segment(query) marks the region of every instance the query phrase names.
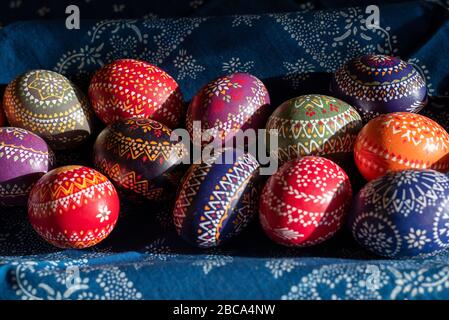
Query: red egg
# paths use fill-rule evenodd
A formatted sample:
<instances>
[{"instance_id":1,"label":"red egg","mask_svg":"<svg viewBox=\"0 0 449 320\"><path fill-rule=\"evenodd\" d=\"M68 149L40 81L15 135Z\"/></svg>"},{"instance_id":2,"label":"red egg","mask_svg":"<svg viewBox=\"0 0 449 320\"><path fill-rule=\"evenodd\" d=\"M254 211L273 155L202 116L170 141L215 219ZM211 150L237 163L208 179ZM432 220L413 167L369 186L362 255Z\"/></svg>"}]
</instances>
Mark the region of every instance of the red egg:
<instances>
[{"instance_id":1,"label":"red egg","mask_svg":"<svg viewBox=\"0 0 449 320\"><path fill-rule=\"evenodd\" d=\"M290 161L286 163L269 179L262 192L259 210L261 224L266 234L275 242L288 246L304 247L318 244L328 239L338 231L343 224L351 202L352 190L348 176L339 166L330 160L320 157L308 156L300 159Z\"/></svg>"},{"instance_id":2,"label":"red egg","mask_svg":"<svg viewBox=\"0 0 449 320\"><path fill-rule=\"evenodd\" d=\"M89 89L89 95L94 110L101 121L108 125L118 120L134 117L150 118L158 121L166 125L171 128L177 127L184 113L184 108L182 95L179 87L175 80L168 74L159 68L146 62L130 59L117 60L103 67L95 73L91 81Z\"/></svg>"},{"instance_id":3,"label":"red egg","mask_svg":"<svg viewBox=\"0 0 449 320\"><path fill-rule=\"evenodd\" d=\"M113 185L104 175L90 168L81 166L65 166L53 170L43 176L36 184L31 191L28 203L28 215L33 228L48 242L60 248L75 248L79 249L93 246L107 237L114 228L118 218L119 210L119 198Z\"/></svg>"}]
</instances>

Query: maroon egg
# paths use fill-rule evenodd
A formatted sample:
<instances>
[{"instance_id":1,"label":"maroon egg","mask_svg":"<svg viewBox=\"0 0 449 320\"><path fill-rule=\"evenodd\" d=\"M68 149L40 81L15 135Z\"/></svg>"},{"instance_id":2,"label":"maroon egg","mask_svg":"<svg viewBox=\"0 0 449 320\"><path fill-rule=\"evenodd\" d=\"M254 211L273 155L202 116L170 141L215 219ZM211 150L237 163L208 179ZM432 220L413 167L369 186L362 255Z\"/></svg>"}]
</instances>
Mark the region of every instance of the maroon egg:
<instances>
[{"instance_id":1,"label":"maroon egg","mask_svg":"<svg viewBox=\"0 0 449 320\"><path fill-rule=\"evenodd\" d=\"M34 185L40 177L52 169L54 162L54 154L43 139L36 135L26 130L12 127L2 127L0 130L0 205L13 206L26 205L29 193Z\"/></svg>"},{"instance_id":2,"label":"maroon egg","mask_svg":"<svg viewBox=\"0 0 449 320\"><path fill-rule=\"evenodd\" d=\"M154 120L143 118L132 118L117 121L103 130L98 137L94 146L94 166L112 181L121 195L131 200L139 202L143 200L158 201L164 201L173 196L181 176L181 161L187 151L183 144L171 141L172 131L166 126Z\"/></svg>"},{"instance_id":3,"label":"maroon egg","mask_svg":"<svg viewBox=\"0 0 449 320\"><path fill-rule=\"evenodd\" d=\"M270 100L268 92L263 83L258 78L246 73L235 73L230 75L217 78L206 85L195 95L187 111L187 121L186 126L191 136L193 136L193 121L201 121L201 132L203 135L203 144L214 141L223 144L234 137L239 129L243 131L247 129L260 129L265 127L266 121L269 115L269 108ZM193 143L199 145L200 143L194 139Z\"/></svg>"}]
</instances>

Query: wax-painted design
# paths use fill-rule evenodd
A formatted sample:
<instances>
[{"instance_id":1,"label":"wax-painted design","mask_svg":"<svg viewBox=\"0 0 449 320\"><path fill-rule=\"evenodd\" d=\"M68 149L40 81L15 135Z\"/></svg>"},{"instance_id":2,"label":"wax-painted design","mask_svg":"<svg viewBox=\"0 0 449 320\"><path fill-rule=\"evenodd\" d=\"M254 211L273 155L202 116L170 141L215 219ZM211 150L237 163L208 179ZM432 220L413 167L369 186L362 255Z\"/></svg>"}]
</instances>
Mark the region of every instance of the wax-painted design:
<instances>
[{"instance_id":1,"label":"wax-painted design","mask_svg":"<svg viewBox=\"0 0 449 320\"><path fill-rule=\"evenodd\" d=\"M81 166L65 166L50 171L39 180L31 191L28 206L28 217L35 231L48 242L60 248L84 248L92 246L98 243L108 236L114 228L118 218L119 210L119 201L117 193L112 183L102 174L90 168Z\"/></svg>"},{"instance_id":2,"label":"wax-painted design","mask_svg":"<svg viewBox=\"0 0 449 320\"><path fill-rule=\"evenodd\" d=\"M370 182L356 196L350 217L349 224L354 237L365 248L381 256L396 258L419 257L432 255L447 248L449 244L449 179L445 174L432 170L405 170L397 172L393 172Z\"/></svg>"},{"instance_id":3,"label":"wax-painted design","mask_svg":"<svg viewBox=\"0 0 449 320\"><path fill-rule=\"evenodd\" d=\"M6 88L3 103L6 116L10 125L23 128L35 133L45 139L54 150L74 148L86 140L92 132L92 112L87 99L77 87L65 77L52 71L42 70L34 70L25 73L11 82Z\"/></svg>"},{"instance_id":4,"label":"wax-painted design","mask_svg":"<svg viewBox=\"0 0 449 320\"><path fill-rule=\"evenodd\" d=\"M118 120L136 117L149 118L156 120L174 129L178 126L184 113L184 107L183 100L179 86L171 76L161 69L147 62L130 59L117 60L103 67L94 74L89 87L89 95L95 112L102 122L108 125Z\"/></svg>"},{"instance_id":5,"label":"wax-painted design","mask_svg":"<svg viewBox=\"0 0 449 320\"><path fill-rule=\"evenodd\" d=\"M364 126L357 137L354 148L354 154L355 162L360 172L367 180L371 180L381 176L390 171L396 171L408 169L424 169L429 168L446 173L449 169L449 134L438 124L432 120L422 115L405 112L397 112L395 113L382 115L372 120Z\"/></svg>"},{"instance_id":6,"label":"wax-painted design","mask_svg":"<svg viewBox=\"0 0 449 320\"><path fill-rule=\"evenodd\" d=\"M201 133L210 137L206 142L210 142L213 140L219 144L223 144L234 137L237 130L255 129L255 130L263 128L269 115L269 107L270 101L268 93L264 85L258 78L246 73L235 73L230 75L217 78L206 85L195 95L188 109L186 125L189 132L193 137L193 121L201 121Z\"/></svg>"},{"instance_id":7,"label":"wax-painted design","mask_svg":"<svg viewBox=\"0 0 449 320\"><path fill-rule=\"evenodd\" d=\"M370 54L364 56L358 57L351 60L338 69L334 75L332 82L332 89L335 95L355 107L360 113L363 119L367 121L381 114L393 112L399 112L403 111L412 112L419 112L427 103L427 90L425 81L418 71L414 69L411 65L397 57Z\"/></svg>"},{"instance_id":8,"label":"wax-painted design","mask_svg":"<svg viewBox=\"0 0 449 320\"><path fill-rule=\"evenodd\" d=\"M352 190L348 176L338 165L327 159L314 156L308 156L300 159L288 161L269 179L262 192L259 210L261 224L266 234L274 241L283 245L303 247L319 244L333 236L342 226L351 202Z\"/></svg>"},{"instance_id":9,"label":"wax-painted design","mask_svg":"<svg viewBox=\"0 0 449 320\"><path fill-rule=\"evenodd\" d=\"M304 156L314 155L340 157L347 158L351 156L355 139L362 126L362 121L360 116L355 109L346 103L338 99L323 95L304 95L287 101L280 105L269 118L266 128L267 130L267 145L268 151L281 163ZM269 143L269 135L273 134L278 137L278 149L272 148ZM269 130L276 130L270 134Z\"/></svg>"},{"instance_id":10,"label":"wax-painted design","mask_svg":"<svg viewBox=\"0 0 449 320\"><path fill-rule=\"evenodd\" d=\"M26 206L29 193L34 184L39 180L39 178L53 168L55 161L54 155L52 151L44 140L38 136L26 130L13 127L0 127L0 205L11 206Z\"/></svg>"},{"instance_id":11,"label":"wax-painted design","mask_svg":"<svg viewBox=\"0 0 449 320\"><path fill-rule=\"evenodd\" d=\"M131 118L118 121L104 129L97 138L94 148L94 161L95 167L109 177L123 194L135 200L143 199L161 201L174 194L172 190L178 185L180 178L179 165L181 160L186 154L186 150L183 144L170 141L172 131L166 126L154 120L143 118Z\"/></svg>"},{"instance_id":12,"label":"wax-painted design","mask_svg":"<svg viewBox=\"0 0 449 320\"><path fill-rule=\"evenodd\" d=\"M218 153L200 164L193 164L187 172L181 184L177 197L173 214L174 224L179 235L190 244L200 247L215 247L231 239L242 231L256 214L259 195L258 179L259 175L259 165L255 158L238 150L233 150L234 163L228 164L215 163L222 153Z\"/></svg>"}]
</instances>

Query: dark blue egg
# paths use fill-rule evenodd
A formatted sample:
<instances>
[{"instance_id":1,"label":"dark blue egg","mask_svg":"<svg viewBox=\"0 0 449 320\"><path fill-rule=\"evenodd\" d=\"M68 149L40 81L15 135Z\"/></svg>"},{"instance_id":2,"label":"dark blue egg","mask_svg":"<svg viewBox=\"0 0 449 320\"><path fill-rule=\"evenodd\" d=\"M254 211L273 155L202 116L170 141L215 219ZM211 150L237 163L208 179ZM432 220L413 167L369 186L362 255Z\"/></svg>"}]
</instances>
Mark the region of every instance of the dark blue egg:
<instances>
[{"instance_id":1,"label":"dark blue egg","mask_svg":"<svg viewBox=\"0 0 449 320\"><path fill-rule=\"evenodd\" d=\"M381 114L396 112L419 112L427 103L428 95L425 81L418 71L410 64L396 57L372 54L357 57L349 61L336 71L332 78L331 87L334 96L348 103L358 111L362 118L366 122L375 117Z\"/></svg>"},{"instance_id":2,"label":"dark blue egg","mask_svg":"<svg viewBox=\"0 0 449 320\"><path fill-rule=\"evenodd\" d=\"M432 170L407 170L390 173L365 185L355 198L349 219L349 225L356 240L365 248L381 256L395 258L424 257L438 253L449 246L449 179L445 174Z\"/></svg>"},{"instance_id":3,"label":"dark blue egg","mask_svg":"<svg viewBox=\"0 0 449 320\"><path fill-rule=\"evenodd\" d=\"M252 156L235 149L227 150L227 153L233 161L223 161L219 164L217 159L223 160L224 153L219 152L212 157L198 164L193 164L188 170L181 183L177 197L173 214L174 224L179 235L186 241L192 245L205 248L217 246L227 241L242 231L257 213L259 194L259 165L256 159Z\"/></svg>"}]
</instances>

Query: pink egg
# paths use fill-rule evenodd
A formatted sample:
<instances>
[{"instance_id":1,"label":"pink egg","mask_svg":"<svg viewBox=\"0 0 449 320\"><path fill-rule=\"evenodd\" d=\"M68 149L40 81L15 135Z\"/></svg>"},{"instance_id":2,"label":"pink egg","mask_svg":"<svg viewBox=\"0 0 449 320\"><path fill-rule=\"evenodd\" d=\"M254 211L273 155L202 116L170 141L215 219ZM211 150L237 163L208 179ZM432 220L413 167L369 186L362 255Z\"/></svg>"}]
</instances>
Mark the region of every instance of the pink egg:
<instances>
[{"instance_id":1,"label":"pink egg","mask_svg":"<svg viewBox=\"0 0 449 320\"><path fill-rule=\"evenodd\" d=\"M270 99L267 90L262 82L258 78L246 73L235 73L230 75L217 78L206 85L195 95L187 111L187 121L186 125L189 132L193 137L193 121L200 121L201 133L207 136L203 144L211 142L222 144L233 138L238 130L255 129L260 129L265 127L266 121L269 115L269 109ZM192 141L197 145L197 141Z\"/></svg>"}]
</instances>

